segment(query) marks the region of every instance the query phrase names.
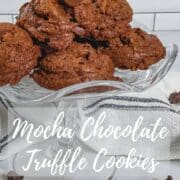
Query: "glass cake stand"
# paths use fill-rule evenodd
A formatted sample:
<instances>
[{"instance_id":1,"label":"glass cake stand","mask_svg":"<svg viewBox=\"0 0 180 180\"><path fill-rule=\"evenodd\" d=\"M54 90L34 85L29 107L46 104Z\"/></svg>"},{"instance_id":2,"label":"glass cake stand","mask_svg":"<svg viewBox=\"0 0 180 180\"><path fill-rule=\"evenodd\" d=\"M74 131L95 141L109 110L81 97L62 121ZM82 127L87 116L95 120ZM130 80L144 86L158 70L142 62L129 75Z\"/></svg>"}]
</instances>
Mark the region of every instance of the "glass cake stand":
<instances>
[{"instance_id":1,"label":"glass cake stand","mask_svg":"<svg viewBox=\"0 0 180 180\"><path fill-rule=\"evenodd\" d=\"M79 128L77 119L80 115L77 109L77 101L87 101L90 99L100 99L104 97L117 95L128 92L140 92L145 90L153 86L163 79L169 71L174 63L176 59L178 52L178 47L174 44L165 44L166 50L166 57L157 63L153 65L146 70L139 70L135 71L127 70L115 69L115 76L121 78L124 82L116 81L94 81L78 84L61 89L57 91L52 91L45 89L41 87L28 77L25 77L18 85L14 86L7 85L0 88L0 95L2 103L7 107L11 109L11 113L16 117L20 116L23 120L27 118L31 123L31 118L26 117L30 114L33 115L33 113L29 111L25 116L22 111L17 110L16 106L23 107L40 107L44 105L48 107L53 104L59 111L64 111L66 115L61 126L71 128L76 132L76 128ZM51 145L49 141L45 144L46 150L46 156L53 157L54 153L60 148L68 149L69 148L75 149L79 144L76 137L70 140L64 139L60 141L55 140ZM26 159L24 156L24 149L28 149L31 148L26 146L19 151L23 152L15 154L14 163L14 169L18 170L19 166L19 162L23 160L26 161ZM1 146L8 144L8 139L10 139L6 137L11 137L13 129L1 142ZM136 23L132 26L145 27ZM4 157L8 156L4 151ZM43 115L43 110L39 113ZM37 144L36 147L41 146Z\"/></svg>"},{"instance_id":2,"label":"glass cake stand","mask_svg":"<svg viewBox=\"0 0 180 180\"><path fill-rule=\"evenodd\" d=\"M43 88L36 84L33 80L26 76L17 86L12 86L8 85L0 88L0 97L14 103L19 104L40 104L49 102L53 102L61 100L70 99L80 99L85 97L88 98L98 97L117 94L123 90L123 89L127 89L129 91L142 91L153 86L161 80L168 72L174 63L178 53L178 47L174 44L166 45L166 52L167 54L165 58L160 61L156 64L152 65L149 69L145 70L139 70L135 71L127 70L123 70L116 68L115 72L115 76L121 78L124 82L116 81L92 81L84 83L74 85L61 89L57 91L51 91Z\"/></svg>"}]
</instances>

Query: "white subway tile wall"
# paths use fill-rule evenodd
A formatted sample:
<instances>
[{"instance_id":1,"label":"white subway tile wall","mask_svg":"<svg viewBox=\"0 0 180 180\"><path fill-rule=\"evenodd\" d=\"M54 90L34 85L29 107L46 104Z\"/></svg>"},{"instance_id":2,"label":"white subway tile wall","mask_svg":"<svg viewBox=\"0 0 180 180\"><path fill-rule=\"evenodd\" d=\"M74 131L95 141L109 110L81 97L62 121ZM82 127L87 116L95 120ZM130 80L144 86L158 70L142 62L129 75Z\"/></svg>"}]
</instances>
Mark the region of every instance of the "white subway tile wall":
<instances>
[{"instance_id":1,"label":"white subway tile wall","mask_svg":"<svg viewBox=\"0 0 180 180\"><path fill-rule=\"evenodd\" d=\"M10 15L0 15L0 22L12 22L13 21L13 17Z\"/></svg>"},{"instance_id":2,"label":"white subway tile wall","mask_svg":"<svg viewBox=\"0 0 180 180\"><path fill-rule=\"evenodd\" d=\"M180 0L128 0L130 4L131 4L134 9L135 12L180 12Z\"/></svg>"},{"instance_id":3,"label":"white subway tile wall","mask_svg":"<svg viewBox=\"0 0 180 180\"><path fill-rule=\"evenodd\" d=\"M153 13L149 14L134 14L133 18L135 22L136 21L139 22L145 25L148 29L153 30L155 25L154 22L155 14Z\"/></svg>"},{"instance_id":4,"label":"white subway tile wall","mask_svg":"<svg viewBox=\"0 0 180 180\"><path fill-rule=\"evenodd\" d=\"M5 14L17 14L18 12L19 7L26 2L30 1L28 0L0 0L0 13Z\"/></svg>"},{"instance_id":5,"label":"white subway tile wall","mask_svg":"<svg viewBox=\"0 0 180 180\"><path fill-rule=\"evenodd\" d=\"M159 31L163 30L180 30L180 0L128 0L134 11L135 15L134 14L134 19L144 24L151 30L155 30ZM20 6L26 2L30 1L28 0L0 0L0 22L15 22L15 17L18 13L18 10Z\"/></svg>"},{"instance_id":6,"label":"white subway tile wall","mask_svg":"<svg viewBox=\"0 0 180 180\"><path fill-rule=\"evenodd\" d=\"M165 44L176 44L179 48L180 46L180 31L157 31L155 34L160 38L164 45ZM173 71L179 71L180 67L180 53L178 53L178 56L176 61L172 68Z\"/></svg>"},{"instance_id":7,"label":"white subway tile wall","mask_svg":"<svg viewBox=\"0 0 180 180\"><path fill-rule=\"evenodd\" d=\"M158 30L165 30L163 29L170 30L180 30L180 13L173 13L169 14L167 13L163 13L161 14L157 14L156 16L156 20L155 29Z\"/></svg>"}]
</instances>

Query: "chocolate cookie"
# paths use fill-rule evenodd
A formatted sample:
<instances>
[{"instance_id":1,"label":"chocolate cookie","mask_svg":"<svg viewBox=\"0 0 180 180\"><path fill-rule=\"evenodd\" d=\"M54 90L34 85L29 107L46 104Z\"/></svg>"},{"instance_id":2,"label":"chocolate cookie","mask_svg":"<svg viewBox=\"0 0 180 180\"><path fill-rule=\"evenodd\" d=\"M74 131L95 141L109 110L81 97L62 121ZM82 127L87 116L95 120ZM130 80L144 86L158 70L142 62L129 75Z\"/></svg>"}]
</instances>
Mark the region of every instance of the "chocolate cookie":
<instances>
[{"instance_id":1,"label":"chocolate cookie","mask_svg":"<svg viewBox=\"0 0 180 180\"><path fill-rule=\"evenodd\" d=\"M0 65L1 63L0 70L0 86L2 86L8 84L14 85L18 83L24 76L28 75L33 68L37 65L37 60L39 56L40 52L39 47L33 45L32 39L29 36L27 32L20 28L15 25L8 23L0 23Z\"/></svg>"},{"instance_id":2,"label":"chocolate cookie","mask_svg":"<svg viewBox=\"0 0 180 180\"><path fill-rule=\"evenodd\" d=\"M28 31L33 38L41 43L45 43L51 47L52 48L57 49L59 50L64 49L67 47L72 43L74 36L73 32L72 32L76 25L75 23L71 22L72 17L71 17L69 13L67 13L62 5L61 5L59 0L33 0L29 3L27 3L21 7L19 17L17 18L17 22L16 24Z\"/></svg>"},{"instance_id":3,"label":"chocolate cookie","mask_svg":"<svg viewBox=\"0 0 180 180\"><path fill-rule=\"evenodd\" d=\"M113 77L114 71L114 66L112 61L109 57L94 49L88 44L74 43L64 51L60 51L56 53L50 54L48 56L41 60L39 69L36 70L32 76L37 83L43 87L54 90L60 89L74 84L94 80L109 80L116 79Z\"/></svg>"},{"instance_id":4,"label":"chocolate cookie","mask_svg":"<svg viewBox=\"0 0 180 180\"><path fill-rule=\"evenodd\" d=\"M157 62L165 57L166 53L165 49L159 39L154 35L149 34L138 28L132 29L133 28L128 28L123 30L125 31L118 36L118 37L110 39L109 42L109 46L108 48L104 48L102 51L111 57L116 67L118 67L122 69L141 70L147 69L150 65L157 63Z\"/></svg>"},{"instance_id":5,"label":"chocolate cookie","mask_svg":"<svg viewBox=\"0 0 180 180\"><path fill-rule=\"evenodd\" d=\"M81 0L81 2L77 5L73 7L74 9L74 19L76 20L80 27L81 27L86 31L85 36L92 36L96 38L98 40L103 40L117 36L122 30L122 29L128 25L128 24L132 19L133 12L126 0L111 0L111 2L108 1L110 0ZM69 0L67 3L71 4L70 3Z\"/></svg>"}]
</instances>

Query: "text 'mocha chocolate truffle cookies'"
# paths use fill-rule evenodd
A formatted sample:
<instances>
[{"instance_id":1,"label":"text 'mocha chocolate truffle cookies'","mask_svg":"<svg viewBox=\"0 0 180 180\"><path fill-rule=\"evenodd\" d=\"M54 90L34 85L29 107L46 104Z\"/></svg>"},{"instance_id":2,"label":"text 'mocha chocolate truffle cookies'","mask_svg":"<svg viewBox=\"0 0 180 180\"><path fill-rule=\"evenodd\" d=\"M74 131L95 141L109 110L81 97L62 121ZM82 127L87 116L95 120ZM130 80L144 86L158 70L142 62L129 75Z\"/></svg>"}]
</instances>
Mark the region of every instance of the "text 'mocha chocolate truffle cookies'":
<instances>
[{"instance_id":1,"label":"text 'mocha chocolate truffle cookies'","mask_svg":"<svg viewBox=\"0 0 180 180\"><path fill-rule=\"evenodd\" d=\"M14 85L18 83L23 77L29 74L32 69L34 69L37 64L38 56L39 58L40 52L39 47L33 45L33 42L28 33L26 32L22 29L13 24L7 23L0 23L0 65L1 63L0 70L0 86L2 86L8 84Z\"/></svg>"}]
</instances>

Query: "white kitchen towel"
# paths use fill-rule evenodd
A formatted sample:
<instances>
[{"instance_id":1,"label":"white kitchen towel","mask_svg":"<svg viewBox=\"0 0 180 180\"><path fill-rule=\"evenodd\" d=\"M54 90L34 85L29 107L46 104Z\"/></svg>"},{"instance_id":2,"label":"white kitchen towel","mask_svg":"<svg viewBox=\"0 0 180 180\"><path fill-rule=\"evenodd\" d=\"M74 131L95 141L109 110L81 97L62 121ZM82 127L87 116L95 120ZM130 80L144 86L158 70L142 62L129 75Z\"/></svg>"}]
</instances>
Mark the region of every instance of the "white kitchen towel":
<instances>
[{"instance_id":1,"label":"white kitchen towel","mask_svg":"<svg viewBox=\"0 0 180 180\"><path fill-rule=\"evenodd\" d=\"M128 154L132 148L136 148L138 154L141 154L145 157L151 157L157 160L161 160L180 159L180 105L173 106L169 103L168 98L171 93L175 91L180 91L180 82L175 78L180 76L179 72L168 73L167 77L154 87L144 92L138 93L128 93L124 94L114 97L105 97L101 99L86 99L78 101L79 113L79 120L78 124L79 128L79 136L88 146L97 151L103 148L107 149L109 155L128 155ZM88 118L93 117L97 122L97 120L101 113L106 113L106 118L102 125L105 130L110 126L115 128L119 126L123 129L124 128L129 125L135 126L134 125L139 116L143 116L144 120L142 125L140 129L146 127L152 130L154 125L160 117L162 119L161 126L158 130L159 132L162 126L168 128L168 135L164 140L160 139L154 142L144 138L135 143L132 142L131 138L121 138L117 140L112 136L108 138L100 138L96 136L92 136L88 141L84 141L81 137L81 132L85 122ZM94 125L90 124L86 130L85 134L88 136L95 129Z\"/></svg>"}]
</instances>

